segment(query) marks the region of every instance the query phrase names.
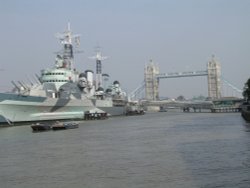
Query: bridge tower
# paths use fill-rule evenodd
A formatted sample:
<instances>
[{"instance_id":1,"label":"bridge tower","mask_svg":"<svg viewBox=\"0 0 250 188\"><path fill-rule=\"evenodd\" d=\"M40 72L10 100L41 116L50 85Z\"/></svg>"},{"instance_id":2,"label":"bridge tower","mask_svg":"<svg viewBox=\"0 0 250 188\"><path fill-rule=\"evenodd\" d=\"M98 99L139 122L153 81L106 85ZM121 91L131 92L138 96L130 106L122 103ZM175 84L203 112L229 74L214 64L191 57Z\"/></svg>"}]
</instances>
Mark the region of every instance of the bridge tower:
<instances>
[{"instance_id":1,"label":"bridge tower","mask_svg":"<svg viewBox=\"0 0 250 188\"><path fill-rule=\"evenodd\" d=\"M159 68L151 59L149 64L145 66L144 74L145 86L145 96L147 100L158 100L159 98L159 79L155 76L159 74Z\"/></svg>"},{"instance_id":2,"label":"bridge tower","mask_svg":"<svg viewBox=\"0 0 250 188\"><path fill-rule=\"evenodd\" d=\"M219 62L215 60L214 54L211 59L208 63L207 66L207 70L208 76L207 74L208 84L208 97L212 99L216 99L221 98L221 67Z\"/></svg>"}]
</instances>

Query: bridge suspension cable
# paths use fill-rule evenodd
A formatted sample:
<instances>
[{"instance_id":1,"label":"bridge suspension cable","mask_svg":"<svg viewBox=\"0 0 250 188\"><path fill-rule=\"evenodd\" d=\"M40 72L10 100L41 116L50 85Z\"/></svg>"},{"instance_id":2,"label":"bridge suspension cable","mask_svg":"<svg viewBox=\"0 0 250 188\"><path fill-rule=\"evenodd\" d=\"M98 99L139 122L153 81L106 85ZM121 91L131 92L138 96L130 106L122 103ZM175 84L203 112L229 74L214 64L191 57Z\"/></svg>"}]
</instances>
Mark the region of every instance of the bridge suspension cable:
<instances>
[{"instance_id":1,"label":"bridge suspension cable","mask_svg":"<svg viewBox=\"0 0 250 188\"><path fill-rule=\"evenodd\" d=\"M144 94L145 85L145 81L142 81L144 82L140 82L142 83L128 95L130 96L128 96L130 100L135 100L139 98L142 94L143 92Z\"/></svg>"},{"instance_id":2,"label":"bridge suspension cable","mask_svg":"<svg viewBox=\"0 0 250 188\"><path fill-rule=\"evenodd\" d=\"M242 92L244 91L238 88L232 84L222 76L221 75L221 79L223 82L224 83L232 89L238 94L241 96L242 96Z\"/></svg>"}]
</instances>

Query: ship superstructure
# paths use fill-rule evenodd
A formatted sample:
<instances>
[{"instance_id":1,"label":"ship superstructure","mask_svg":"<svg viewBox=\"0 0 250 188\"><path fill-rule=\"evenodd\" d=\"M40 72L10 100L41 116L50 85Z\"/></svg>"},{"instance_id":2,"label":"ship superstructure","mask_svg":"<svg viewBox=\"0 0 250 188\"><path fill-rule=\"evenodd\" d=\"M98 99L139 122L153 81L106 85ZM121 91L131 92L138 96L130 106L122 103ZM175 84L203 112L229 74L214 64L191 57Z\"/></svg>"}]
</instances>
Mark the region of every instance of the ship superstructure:
<instances>
[{"instance_id":1,"label":"ship superstructure","mask_svg":"<svg viewBox=\"0 0 250 188\"><path fill-rule=\"evenodd\" d=\"M62 51L57 54L55 60L55 64L53 68L45 69L41 71L41 75L37 77L40 83L34 84L25 84L19 81L18 83L12 82L15 87L14 93L0 93L0 122L6 122L10 123L15 122L34 121L63 119L83 119L85 112L106 112L111 115L120 115L125 113L126 95L121 89L118 81L116 81L104 91L102 87L101 74L99 68L96 74L97 80L94 80L94 73L92 70L88 70L81 72L77 71L74 67L74 45L79 46L80 42L80 35L72 35L69 23L68 26L64 33L56 35L63 47ZM100 65L102 59L97 56L99 65Z\"/></svg>"}]
</instances>

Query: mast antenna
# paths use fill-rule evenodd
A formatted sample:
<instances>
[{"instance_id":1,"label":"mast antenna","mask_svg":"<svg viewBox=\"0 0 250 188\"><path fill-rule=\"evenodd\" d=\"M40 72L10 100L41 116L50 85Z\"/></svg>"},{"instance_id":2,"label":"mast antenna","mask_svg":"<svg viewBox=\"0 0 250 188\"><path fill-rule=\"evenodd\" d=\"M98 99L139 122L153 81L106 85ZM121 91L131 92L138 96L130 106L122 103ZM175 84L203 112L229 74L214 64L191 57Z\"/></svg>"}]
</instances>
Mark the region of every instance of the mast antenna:
<instances>
[{"instance_id":1,"label":"mast antenna","mask_svg":"<svg viewBox=\"0 0 250 188\"><path fill-rule=\"evenodd\" d=\"M102 60L104 60L108 58L107 56L102 56L101 50L99 49L101 49L100 46L98 46L94 49L96 49L95 52L96 50L96 55L88 58L93 59L97 60L96 61L96 89L99 89L97 88L102 87Z\"/></svg>"}]
</instances>

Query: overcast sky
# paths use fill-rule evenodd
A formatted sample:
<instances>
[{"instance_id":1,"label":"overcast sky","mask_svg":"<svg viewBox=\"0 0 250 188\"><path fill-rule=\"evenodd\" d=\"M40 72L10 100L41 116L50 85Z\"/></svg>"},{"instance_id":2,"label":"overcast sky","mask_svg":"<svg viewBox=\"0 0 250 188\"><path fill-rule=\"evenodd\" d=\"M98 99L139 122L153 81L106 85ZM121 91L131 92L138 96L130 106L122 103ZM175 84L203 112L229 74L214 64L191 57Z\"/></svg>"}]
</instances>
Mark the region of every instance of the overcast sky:
<instances>
[{"instance_id":1,"label":"overcast sky","mask_svg":"<svg viewBox=\"0 0 250 188\"><path fill-rule=\"evenodd\" d=\"M143 81L144 75L144 67L151 59L158 64L161 73L206 70L206 65L213 53L221 64L223 76L238 88L242 89L246 81L250 76L250 0L244 0L74 0L70 1L58 0L1 0L0 5L0 42L0 68L5 70L0 71L0 89L5 90L11 87L11 80L21 80L25 82L35 74L40 74L40 70L54 66L55 51L60 50L60 44L55 37L55 33L64 31L69 21L73 32L81 34L81 48L85 53L76 54L75 67L82 71L95 68L95 62L87 57L94 55L95 45L101 45L103 54L111 57L103 62L103 72L108 73L112 81L119 80L126 91L131 91ZM160 81L160 96L176 97L181 94L187 97L197 96L201 94L207 96L207 77L195 77L193 78L165 79Z\"/></svg>"}]
</instances>

